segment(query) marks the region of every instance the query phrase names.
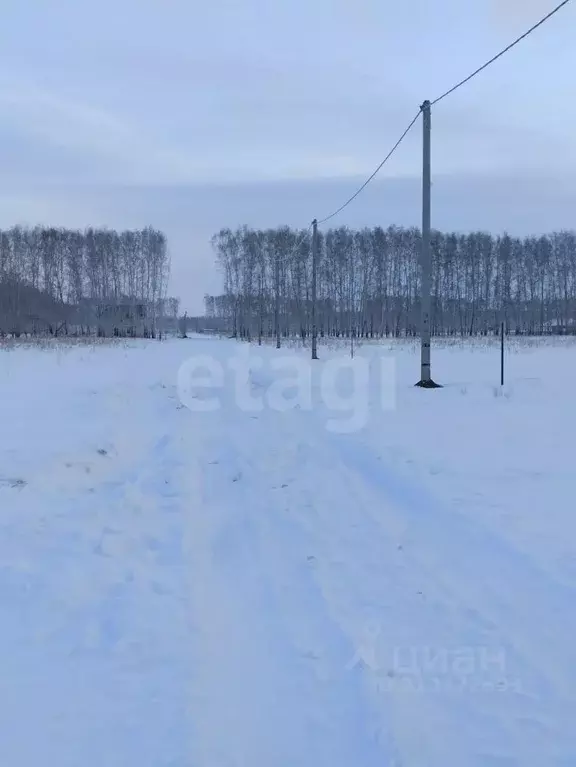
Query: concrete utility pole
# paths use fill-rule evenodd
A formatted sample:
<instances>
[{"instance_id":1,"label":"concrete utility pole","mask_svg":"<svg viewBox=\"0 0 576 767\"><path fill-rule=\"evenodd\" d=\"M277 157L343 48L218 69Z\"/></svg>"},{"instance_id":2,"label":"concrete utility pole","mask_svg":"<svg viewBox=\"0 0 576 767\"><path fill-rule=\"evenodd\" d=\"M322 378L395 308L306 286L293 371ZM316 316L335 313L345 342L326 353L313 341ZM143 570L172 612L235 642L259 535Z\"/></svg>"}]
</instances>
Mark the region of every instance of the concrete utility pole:
<instances>
[{"instance_id":1,"label":"concrete utility pole","mask_svg":"<svg viewBox=\"0 0 576 767\"><path fill-rule=\"evenodd\" d=\"M431 106L430 101L426 100L421 107L423 118L423 186L422 209L422 239L421 262L421 375L420 380L416 385L423 388L439 388L439 385L434 382L431 377L431 287L432 277L431 248L430 244L431 238Z\"/></svg>"},{"instance_id":2,"label":"concrete utility pole","mask_svg":"<svg viewBox=\"0 0 576 767\"><path fill-rule=\"evenodd\" d=\"M260 347L262 344L263 335L264 315L264 293L263 289L264 285L263 269L259 281L259 332L258 343Z\"/></svg>"},{"instance_id":3,"label":"concrete utility pole","mask_svg":"<svg viewBox=\"0 0 576 767\"><path fill-rule=\"evenodd\" d=\"M277 349L281 348L280 318L280 255L279 250L276 251L275 266L275 322L276 344Z\"/></svg>"},{"instance_id":4,"label":"concrete utility pole","mask_svg":"<svg viewBox=\"0 0 576 767\"><path fill-rule=\"evenodd\" d=\"M313 230L312 239L312 307L311 311L312 339L312 360L318 360L317 351L317 336L316 313L317 291L317 271L318 249L318 236L317 221L315 218L312 223Z\"/></svg>"}]
</instances>

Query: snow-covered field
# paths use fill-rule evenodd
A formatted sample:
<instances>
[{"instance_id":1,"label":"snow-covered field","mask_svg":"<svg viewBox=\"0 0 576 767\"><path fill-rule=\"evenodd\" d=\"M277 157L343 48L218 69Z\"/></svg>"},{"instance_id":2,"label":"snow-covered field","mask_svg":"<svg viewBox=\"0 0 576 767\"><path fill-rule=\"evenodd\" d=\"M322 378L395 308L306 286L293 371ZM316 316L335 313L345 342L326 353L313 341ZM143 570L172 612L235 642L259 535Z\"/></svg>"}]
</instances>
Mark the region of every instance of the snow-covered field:
<instances>
[{"instance_id":1,"label":"snow-covered field","mask_svg":"<svg viewBox=\"0 0 576 767\"><path fill-rule=\"evenodd\" d=\"M201 338L39 349L32 345L0 351L0 656L4 665L0 688L0 760L9 767L329 767L572 767L576 764L576 522L575 402L576 346L569 341L512 343L507 353L507 384L499 389L499 346L481 343L435 345L432 370L443 390L415 390L419 367L417 346L364 344L350 363L347 347L320 348L322 359L311 367L305 350L240 345L226 339Z\"/></svg>"}]
</instances>

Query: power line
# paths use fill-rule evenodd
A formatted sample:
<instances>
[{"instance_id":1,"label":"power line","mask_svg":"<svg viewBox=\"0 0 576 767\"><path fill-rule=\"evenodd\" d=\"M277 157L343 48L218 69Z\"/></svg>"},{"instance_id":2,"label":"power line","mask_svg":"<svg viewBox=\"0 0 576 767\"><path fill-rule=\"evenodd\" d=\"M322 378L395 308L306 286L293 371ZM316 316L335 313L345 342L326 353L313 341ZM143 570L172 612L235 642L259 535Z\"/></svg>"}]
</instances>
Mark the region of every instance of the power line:
<instances>
[{"instance_id":1,"label":"power line","mask_svg":"<svg viewBox=\"0 0 576 767\"><path fill-rule=\"evenodd\" d=\"M551 18L570 2L570 0L564 0L539 21L495 56L462 80L431 102L431 105L435 105L442 100L478 75L526 38Z\"/></svg>"},{"instance_id":2,"label":"power line","mask_svg":"<svg viewBox=\"0 0 576 767\"><path fill-rule=\"evenodd\" d=\"M469 75L431 102L431 106L436 104L448 96L467 83L512 49L536 30L568 4L571 0L564 0L529 29L496 55ZM409 124L389 153L374 171L349 199L333 212L329 215L317 221L319 225L325 223L335 217L347 207L350 203L358 197L361 193L376 176L382 168L392 156L400 145L416 122L422 110L420 109Z\"/></svg>"},{"instance_id":3,"label":"power line","mask_svg":"<svg viewBox=\"0 0 576 767\"><path fill-rule=\"evenodd\" d=\"M375 177L382 168L391 157L402 142L418 119L421 110L419 110L388 154L369 177L362 185L347 201L331 214L318 221L318 225L323 224L337 215L349 205L366 187Z\"/></svg>"}]
</instances>

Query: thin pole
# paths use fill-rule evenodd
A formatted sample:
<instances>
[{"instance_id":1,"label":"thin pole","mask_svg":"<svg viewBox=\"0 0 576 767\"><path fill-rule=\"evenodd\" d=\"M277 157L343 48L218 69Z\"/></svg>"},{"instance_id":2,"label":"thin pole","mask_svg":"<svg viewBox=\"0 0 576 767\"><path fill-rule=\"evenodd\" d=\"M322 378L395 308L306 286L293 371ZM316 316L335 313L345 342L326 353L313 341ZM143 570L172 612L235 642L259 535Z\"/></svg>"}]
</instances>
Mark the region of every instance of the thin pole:
<instances>
[{"instance_id":1,"label":"thin pole","mask_svg":"<svg viewBox=\"0 0 576 767\"><path fill-rule=\"evenodd\" d=\"M280 255L279 250L276 251L275 268L275 320L276 342L276 348L281 348L280 323Z\"/></svg>"},{"instance_id":2,"label":"thin pole","mask_svg":"<svg viewBox=\"0 0 576 767\"><path fill-rule=\"evenodd\" d=\"M317 291L317 271L318 249L318 238L317 219L312 222L313 229L312 238L312 303L311 314L312 336L312 360L318 360L317 351L317 336L316 313Z\"/></svg>"},{"instance_id":3,"label":"thin pole","mask_svg":"<svg viewBox=\"0 0 576 767\"><path fill-rule=\"evenodd\" d=\"M432 276L430 243L431 239L431 108L430 101L426 100L421 107L423 118L423 152L422 217L421 281L421 373L420 380L417 385L424 388L438 388L437 384L431 379L431 330L430 326L431 304L431 288Z\"/></svg>"},{"instance_id":4,"label":"thin pole","mask_svg":"<svg viewBox=\"0 0 576 767\"><path fill-rule=\"evenodd\" d=\"M505 348L505 332L504 334L505 325L503 321L501 324L501 386L504 386L504 366L505 354L504 356Z\"/></svg>"},{"instance_id":5,"label":"thin pole","mask_svg":"<svg viewBox=\"0 0 576 767\"><path fill-rule=\"evenodd\" d=\"M260 347L262 345L263 329L264 304L263 283L264 283L263 276L263 269L260 276L259 287L259 334L258 343Z\"/></svg>"}]
</instances>

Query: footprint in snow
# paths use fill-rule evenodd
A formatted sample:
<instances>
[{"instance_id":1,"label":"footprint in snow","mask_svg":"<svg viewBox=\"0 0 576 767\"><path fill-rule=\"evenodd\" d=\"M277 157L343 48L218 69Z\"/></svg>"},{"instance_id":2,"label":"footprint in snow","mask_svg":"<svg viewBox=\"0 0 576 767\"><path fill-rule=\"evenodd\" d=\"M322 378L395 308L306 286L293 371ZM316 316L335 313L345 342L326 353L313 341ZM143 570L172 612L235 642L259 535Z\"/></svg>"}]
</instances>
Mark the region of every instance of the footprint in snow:
<instances>
[{"instance_id":1,"label":"footprint in snow","mask_svg":"<svg viewBox=\"0 0 576 767\"><path fill-rule=\"evenodd\" d=\"M19 478L0 478L0 487L4 486L12 488L22 488L27 485L27 481Z\"/></svg>"}]
</instances>

